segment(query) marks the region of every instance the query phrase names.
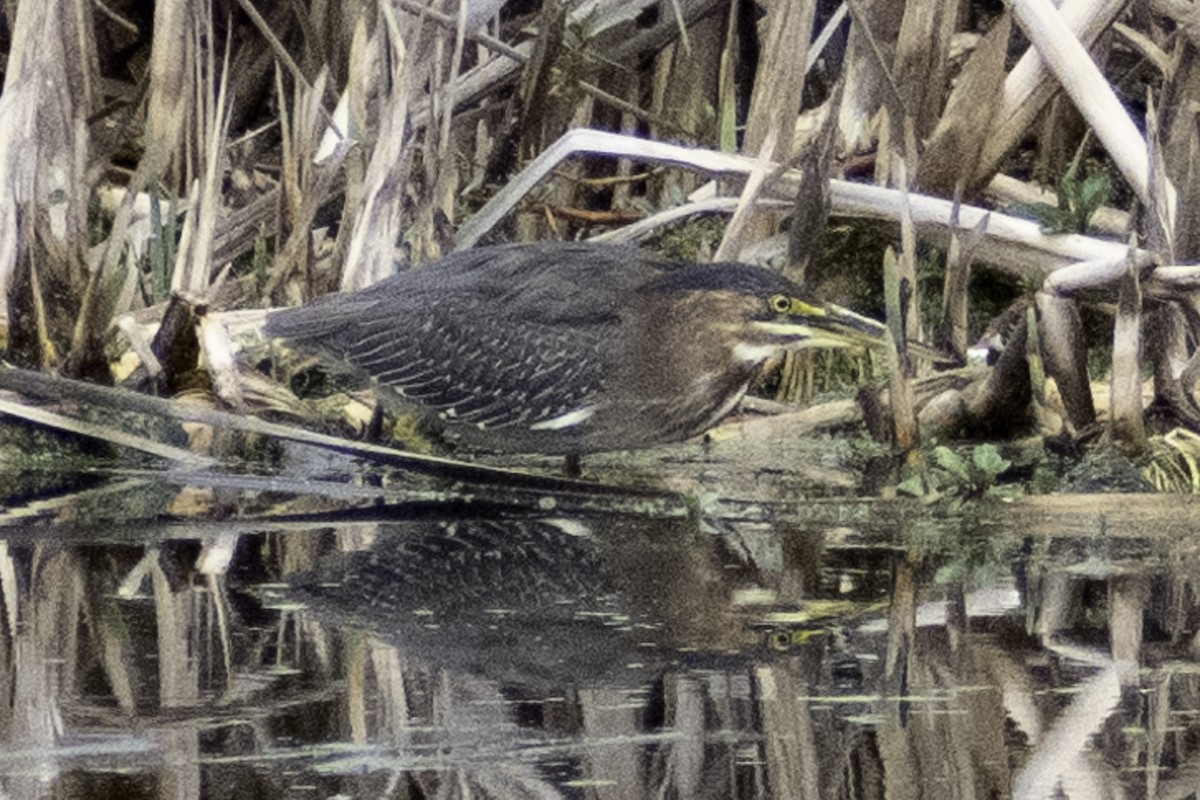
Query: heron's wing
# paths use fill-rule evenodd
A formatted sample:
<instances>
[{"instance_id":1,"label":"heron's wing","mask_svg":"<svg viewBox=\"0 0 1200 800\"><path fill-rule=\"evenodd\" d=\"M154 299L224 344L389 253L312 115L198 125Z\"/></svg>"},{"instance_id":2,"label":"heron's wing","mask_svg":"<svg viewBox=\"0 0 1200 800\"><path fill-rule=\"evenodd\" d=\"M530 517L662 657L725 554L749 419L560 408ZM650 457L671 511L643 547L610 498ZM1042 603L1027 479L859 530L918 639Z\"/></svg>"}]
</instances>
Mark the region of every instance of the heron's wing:
<instances>
[{"instance_id":1,"label":"heron's wing","mask_svg":"<svg viewBox=\"0 0 1200 800\"><path fill-rule=\"evenodd\" d=\"M312 306L271 326L268 332L290 339L298 348L322 352L347 363L402 395L435 410L448 421L472 424L483 430L514 425L552 424L574 413L587 414L602 388L611 355L612 322L604 318L561 326L515 314L497 318L492 305L482 309L461 306L450 312L444 305L394 311L379 302L354 307L354 323L319 318Z\"/></svg>"},{"instance_id":2,"label":"heron's wing","mask_svg":"<svg viewBox=\"0 0 1200 800\"><path fill-rule=\"evenodd\" d=\"M278 312L268 320L267 334L288 339L301 348L321 350L345 360L401 394L437 410L448 420L472 424L483 429L520 425L562 428L586 419L610 369L625 295L658 268L635 248L590 245L581 243L483 248L455 254L431 265L402 273L362 291L320 299L305 307Z\"/></svg>"},{"instance_id":3,"label":"heron's wing","mask_svg":"<svg viewBox=\"0 0 1200 800\"><path fill-rule=\"evenodd\" d=\"M400 394L437 411L447 421L474 425L482 430L516 425L537 426L586 412L603 387L608 356L601 326L577 326L567 331L536 321L505 317L501 328L486 313L447 315L442 308L411 313L403 326L394 316L365 318L355 330L354 339L331 342L347 361Z\"/></svg>"}]
</instances>

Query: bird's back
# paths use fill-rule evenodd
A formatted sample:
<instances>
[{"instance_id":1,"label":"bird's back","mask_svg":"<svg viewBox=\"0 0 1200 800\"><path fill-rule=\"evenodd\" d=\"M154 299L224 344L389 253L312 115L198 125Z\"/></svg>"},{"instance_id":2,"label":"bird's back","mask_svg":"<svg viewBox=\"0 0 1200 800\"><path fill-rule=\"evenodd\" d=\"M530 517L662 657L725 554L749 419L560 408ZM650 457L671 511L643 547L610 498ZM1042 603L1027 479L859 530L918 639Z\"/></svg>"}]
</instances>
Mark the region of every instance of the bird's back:
<instances>
[{"instance_id":1,"label":"bird's back","mask_svg":"<svg viewBox=\"0 0 1200 800\"><path fill-rule=\"evenodd\" d=\"M274 312L267 321L266 334L301 344L328 346L371 320L389 320L403 330L408 328L403 317L437 311L446 316L462 316L520 318L549 325L606 318L618 313L624 293L670 266L647 260L645 255L633 247L579 243L539 243L475 249L452 254L427 266L405 270L370 287L351 293L325 295L304 306Z\"/></svg>"},{"instance_id":2,"label":"bird's back","mask_svg":"<svg viewBox=\"0 0 1200 800\"><path fill-rule=\"evenodd\" d=\"M586 425L614 370L621 313L631 291L674 266L656 262L634 247L573 243L502 246L456 253L436 263L402 272L362 291L325 296L304 307L275 312L268 320L266 334L343 361L404 397L432 410L459 438L486 449L562 452L608 449L605 432ZM632 446L632 442L612 439L612 447Z\"/></svg>"}]
</instances>

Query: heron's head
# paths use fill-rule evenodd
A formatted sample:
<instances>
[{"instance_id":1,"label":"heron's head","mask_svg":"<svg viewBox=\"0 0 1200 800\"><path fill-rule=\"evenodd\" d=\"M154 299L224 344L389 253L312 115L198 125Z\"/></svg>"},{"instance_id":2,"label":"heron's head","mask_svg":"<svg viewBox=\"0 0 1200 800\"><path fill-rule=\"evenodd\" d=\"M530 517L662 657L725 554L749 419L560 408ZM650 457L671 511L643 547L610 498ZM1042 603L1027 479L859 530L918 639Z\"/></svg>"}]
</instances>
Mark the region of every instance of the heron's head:
<instances>
[{"instance_id":1,"label":"heron's head","mask_svg":"<svg viewBox=\"0 0 1200 800\"><path fill-rule=\"evenodd\" d=\"M736 361L746 364L760 364L781 351L808 348L880 347L886 339L887 327L881 323L838 306L817 301L795 283L772 271L751 265L732 263L683 268L664 273L643 287L646 293L665 303L668 310L661 318L663 325L682 324L685 319L694 325L695 342L723 342Z\"/></svg>"}]
</instances>

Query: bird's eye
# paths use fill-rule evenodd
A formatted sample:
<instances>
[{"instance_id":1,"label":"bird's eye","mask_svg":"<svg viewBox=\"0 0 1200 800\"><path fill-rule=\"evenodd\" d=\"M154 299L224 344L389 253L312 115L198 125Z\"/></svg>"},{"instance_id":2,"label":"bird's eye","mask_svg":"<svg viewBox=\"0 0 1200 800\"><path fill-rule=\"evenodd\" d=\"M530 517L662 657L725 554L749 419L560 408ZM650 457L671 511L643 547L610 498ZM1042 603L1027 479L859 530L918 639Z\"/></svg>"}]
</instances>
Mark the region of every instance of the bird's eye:
<instances>
[{"instance_id":1,"label":"bird's eye","mask_svg":"<svg viewBox=\"0 0 1200 800\"><path fill-rule=\"evenodd\" d=\"M788 313L793 305L790 297L780 294L772 296L769 300L769 307L774 313L783 314Z\"/></svg>"}]
</instances>

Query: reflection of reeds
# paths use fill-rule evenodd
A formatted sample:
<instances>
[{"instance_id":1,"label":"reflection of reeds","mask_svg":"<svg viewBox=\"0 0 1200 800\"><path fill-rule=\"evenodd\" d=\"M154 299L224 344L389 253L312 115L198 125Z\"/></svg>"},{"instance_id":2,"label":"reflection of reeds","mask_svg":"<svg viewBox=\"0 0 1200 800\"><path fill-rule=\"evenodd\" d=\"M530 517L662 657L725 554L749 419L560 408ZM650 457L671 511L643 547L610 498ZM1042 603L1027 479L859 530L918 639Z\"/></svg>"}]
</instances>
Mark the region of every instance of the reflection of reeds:
<instances>
[{"instance_id":1,"label":"reflection of reeds","mask_svg":"<svg viewBox=\"0 0 1200 800\"><path fill-rule=\"evenodd\" d=\"M987 523L989 538L1036 539L991 595L937 582L933 551L914 559L895 552L895 528L873 549L865 539L801 548L792 540L815 532L754 526L701 535L681 520L648 531L620 518L476 524L460 520L281 528L270 534L177 531L158 546L24 543L0 547L0 679L13 688L0 707L0 733L50 765L73 758L63 747L78 733L146 731L162 756L90 753L158 772L172 784L204 784L226 769L269 777L281 762L340 781L417 782L428 795L461 786L502 796L540 796L570 785L603 787L615 797L694 796L713 786L738 797L917 796L936 779L952 797L1021 793L1024 787L1130 785L1143 775L1117 771L1136 752L1160 767L1144 776L1149 785L1180 788L1188 777L1197 692L1173 655L1194 648L1195 550L1187 536L1139 534L1128 518L1113 515L1105 537L1081 525L1078 509L1056 497L1075 529L1056 523L1046 499L1005 505L1008 524ZM340 613L304 594L266 611L246 599L280 591L264 583L300 569L352 600ZM848 603L841 575L874 561L878 586L862 579ZM607 670L593 671L603 641L620 641ZM0 748L0 778L11 791L12 756ZM690 645L680 654L665 646L676 637ZM512 576L511 586L488 577L491 569ZM385 569L364 583L370 563ZM1121 685L1150 689L1122 695ZM551 668L570 658L572 671Z\"/></svg>"}]
</instances>

